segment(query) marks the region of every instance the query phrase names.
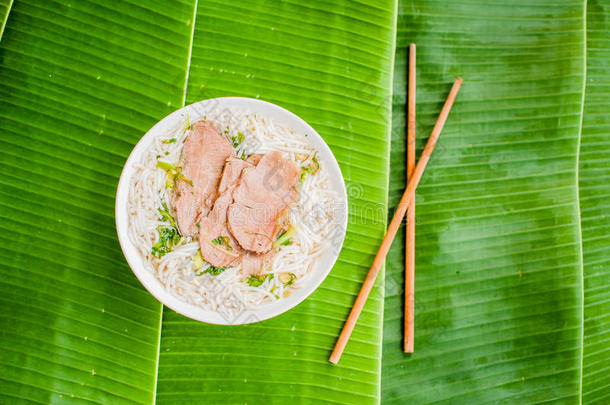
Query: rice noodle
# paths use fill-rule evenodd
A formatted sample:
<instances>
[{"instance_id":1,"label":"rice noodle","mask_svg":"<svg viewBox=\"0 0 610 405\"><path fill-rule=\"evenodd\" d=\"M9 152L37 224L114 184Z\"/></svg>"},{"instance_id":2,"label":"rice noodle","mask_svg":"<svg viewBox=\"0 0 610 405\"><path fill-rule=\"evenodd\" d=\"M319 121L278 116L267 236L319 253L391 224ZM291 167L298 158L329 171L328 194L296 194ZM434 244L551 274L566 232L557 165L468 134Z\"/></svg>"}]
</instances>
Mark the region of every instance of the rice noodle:
<instances>
[{"instance_id":1,"label":"rice noodle","mask_svg":"<svg viewBox=\"0 0 610 405\"><path fill-rule=\"evenodd\" d=\"M328 239L335 223L333 206L339 197L331 188L329 178L322 161L318 171L313 175L308 173L299 187L296 203L291 206L287 214L287 221L297 228L291 244L278 247L270 270L274 277L268 277L260 287L248 286L241 271L241 265L229 268L217 276L202 272L210 265L206 264L202 269L194 271L192 258L199 249L197 241L183 236L173 251L159 258L150 253L152 246L158 241L159 235L157 227L164 224L159 217L158 209L164 204L173 212L174 191L166 188L167 173L156 166L157 158L162 157L163 161L175 163L179 161L184 141L188 133L188 122L184 122L161 139L155 139L138 164L132 182L128 201L130 238L141 254L147 267L172 295L188 303L208 310L221 312L229 318L245 310L255 310L264 305L286 297L305 283L315 262L331 244ZM274 150L283 152L284 158L291 159L299 166L303 167L312 163L316 153L308 141L305 134L296 134L266 117L244 111L230 111L225 109L207 114L206 119L216 123L222 131L237 139L239 133L243 134L243 141L236 148L237 156L244 157L254 153L266 153ZM286 287L280 280L280 273L293 273L296 277L294 284ZM164 139L176 138L176 143L163 143Z\"/></svg>"}]
</instances>

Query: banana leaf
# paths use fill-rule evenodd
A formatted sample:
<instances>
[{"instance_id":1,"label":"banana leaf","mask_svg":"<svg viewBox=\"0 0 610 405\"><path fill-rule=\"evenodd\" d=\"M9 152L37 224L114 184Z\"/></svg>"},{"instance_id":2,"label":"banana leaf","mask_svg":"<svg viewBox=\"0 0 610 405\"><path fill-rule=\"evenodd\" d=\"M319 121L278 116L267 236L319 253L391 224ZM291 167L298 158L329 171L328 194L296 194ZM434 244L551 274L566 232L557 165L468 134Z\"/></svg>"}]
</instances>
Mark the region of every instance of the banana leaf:
<instances>
[{"instance_id":1,"label":"banana leaf","mask_svg":"<svg viewBox=\"0 0 610 405\"><path fill-rule=\"evenodd\" d=\"M33 0L14 3L0 47L2 162L3 256L0 379L0 402L54 402L67 399L77 402L124 403L181 402L200 399L251 402L263 392L279 401L286 399L374 403L378 401L383 293L381 283L375 288L340 367L333 367L325 361L363 279L385 226L389 141L389 109L394 48L395 2L286 4L241 2L228 6L220 2L183 2L174 5L59 1L41 3ZM313 298L279 319L248 327L222 328L196 323L164 310L161 361L159 351L161 306L138 284L124 261L114 233L113 195L123 162L137 140L154 122L184 103L221 95L241 95L264 98L293 110L314 125L334 150L350 187L352 213L345 249L332 275Z\"/></svg>"},{"instance_id":2,"label":"banana leaf","mask_svg":"<svg viewBox=\"0 0 610 405\"><path fill-rule=\"evenodd\" d=\"M580 151L579 181L580 206L582 230L584 276L584 346L582 399L584 404L607 404L610 400L610 384L608 379L610 350L610 194L607 190L610 177L610 105L608 98L610 91L610 1L589 1L587 7L587 79Z\"/></svg>"},{"instance_id":3,"label":"banana leaf","mask_svg":"<svg viewBox=\"0 0 610 405\"><path fill-rule=\"evenodd\" d=\"M607 382L610 330L609 196L607 191L610 117L608 113L609 2L601 1L512 0L501 2L427 0L399 3L392 1L233 2L185 0L174 2L139 2L0 0L0 141L2 256L0 291L0 403L284 403L289 402L390 403L565 402L608 403L610 389ZM134 144L157 120L188 102L225 95L258 97L285 106L311 123L331 146L340 163L350 195L350 224L344 250L332 274L311 298L281 317L255 325L222 327L199 324L163 308L139 284L124 261L114 232L114 194L120 169ZM418 154L455 76L464 76L465 83L417 193L416 350L412 356L401 353L404 256L404 237L397 238L386 264L385 297L380 277L338 368L325 362L368 268L385 227L387 204L395 205L404 185L404 121L406 47L410 41L418 44Z\"/></svg>"},{"instance_id":4,"label":"banana leaf","mask_svg":"<svg viewBox=\"0 0 610 405\"><path fill-rule=\"evenodd\" d=\"M582 271L577 190L577 162L584 79L584 3L580 1L509 1L499 2L430 0L422 2L401 2L399 6L394 92L390 193L390 206L394 205L404 186L404 123L406 46L411 42L417 43L417 126L418 152L426 139L455 76L464 77L462 89L416 194L415 353L408 356L401 351L404 259L404 240L397 240L387 262L382 377L382 403L535 403L549 401L572 403L579 402L582 344Z\"/></svg>"},{"instance_id":5,"label":"banana leaf","mask_svg":"<svg viewBox=\"0 0 610 405\"><path fill-rule=\"evenodd\" d=\"M334 2L268 2L198 2L186 103L213 97L231 95L261 98L286 107L306 120L322 135L337 157L350 192L350 219L344 248L329 277L309 299L282 316L257 324L242 326L217 326L198 323L164 309L157 400L159 404L180 403L286 403L290 401L324 403L378 403L379 389L383 291L380 279L371 296L339 366L332 366L327 359L368 269L385 227L389 141L389 121L394 32L394 1Z\"/></svg>"},{"instance_id":6,"label":"banana leaf","mask_svg":"<svg viewBox=\"0 0 610 405\"><path fill-rule=\"evenodd\" d=\"M6 23L12 4L12 0L2 0L0 3L0 38L1 40L2 36Z\"/></svg>"},{"instance_id":7,"label":"banana leaf","mask_svg":"<svg viewBox=\"0 0 610 405\"><path fill-rule=\"evenodd\" d=\"M23 1L13 3L0 47L0 83L1 203L0 335L0 403L117 403L154 403L161 311L161 305L141 287L125 262L116 237L114 221L114 198L118 176L132 147L147 129L182 103L191 30L188 21L193 12L193 4L150 4L146 7L123 2L110 5L105 1Z\"/></svg>"}]
</instances>

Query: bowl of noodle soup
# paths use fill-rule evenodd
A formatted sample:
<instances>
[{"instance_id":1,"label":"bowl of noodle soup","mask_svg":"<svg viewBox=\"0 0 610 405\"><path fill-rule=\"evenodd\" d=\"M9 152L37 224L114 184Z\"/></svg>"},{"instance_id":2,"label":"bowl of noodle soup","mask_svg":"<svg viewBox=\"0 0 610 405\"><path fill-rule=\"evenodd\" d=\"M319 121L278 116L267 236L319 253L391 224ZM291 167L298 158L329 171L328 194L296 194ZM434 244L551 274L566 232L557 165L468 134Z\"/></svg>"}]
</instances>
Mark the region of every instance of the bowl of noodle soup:
<instances>
[{"instance_id":1,"label":"bowl of noodle soup","mask_svg":"<svg viewBox=\"0 0 610 405\"><path fill-rule=\"evenodd\" d=\"M262 100L236 97L224 97L201 101L178 110L161 120L146 133L134 148L122 171L116 195L116 226L121 247L131 269L146 289L161 302L175 311L195 320L216 324L247 324L271 318L287 311L306 299L322 282L332 269L344 241L347 223L347 196L341 171L329 147L315 130L299 117L285 109ZM298 182L293 188L293 197L278 219L278 230L273 234L272 254L258 273L251 274L240 262L222 267L214 266L204 260L202 238L181 232L176 220L177 182L188 181L180 172L180 165L184 162L185 142L197 122L211 122L232 145L235 158L249 161L249 157L275 154L299 170ZM220 237L211 242L232 250Z\"/></svg>"}]
</instances>

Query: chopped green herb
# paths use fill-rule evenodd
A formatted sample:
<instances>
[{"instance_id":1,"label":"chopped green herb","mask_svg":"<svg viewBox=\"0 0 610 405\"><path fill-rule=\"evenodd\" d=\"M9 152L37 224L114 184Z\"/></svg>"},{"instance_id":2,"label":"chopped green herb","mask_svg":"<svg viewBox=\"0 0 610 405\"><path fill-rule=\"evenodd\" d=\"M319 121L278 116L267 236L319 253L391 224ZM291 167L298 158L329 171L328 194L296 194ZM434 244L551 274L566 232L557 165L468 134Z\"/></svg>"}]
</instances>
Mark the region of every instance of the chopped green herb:
<instances>
[{"instance_id":1,"label":"chopped green herb","mask_svg":"<svg viewBox=\"0 0 610 405\"><path fill-rule=\"evenodd\" d=\"M161 225L156 228L159 234L159 239L157 243L152 247L151 252L154 256L156 256L160 258L164 256L164 255L173 251L173 247L180 241L180 236L176 228L172 227L164 226Z\"/></svg>"},{"instance_id":2,"label":"chopped green herb","mask_svg":"<svg viewBox=\"0 0 610 405\"><path fill-rule=\"evenodd\" d=\"M231 245L230 244L230 240L228 236L219 236L211 241L215 245L220 245L225 247L227 251L232 251L233 249Z\"/></svg>"},{"instance_id":3,"label":"chopped green herb","mask_svg":"<svg viewBox=\"0 0 610 405\"><path fill-rule=\"evenodd\" d=\"M240 145L244 140L244 136L242 132L238 131L237 134L237 136L233 136L232 138L233 146L236 147Z\"/></svg>"},{"instance_id":4,"label":"chopped green herb","mask_svg":"<svg viewBox=\"0 0 610 405\"><path fill-rule=\"evenodd\" d=\"M169 155L169 153L170 152L166 151L164 153L165 156Z\"/></svg>"},{"instance_id":5,"label":"chopped green herb","mask_svg":"<svg viewBox=\"0 0 610 405\"><path fill-rule=\"evenodd\" d=\"M228 268L224 267L221 267L210 266L196 274L197 276L201 276L207 273L213 276L218 276ZM192 258L193 264L193 269L196 271L200 270L206 263L202 258L199 250Z\"/></svg>"},{"instance_id":6,"label":"chopped green herb","mask_svg":"<svg viewBox=\"0 0 610 405\"><path fill-rule=\"evenodd\" d=\"M193 182L189 179L186 178L183 174L179 172L178 175L178 179L182 180L189 184L189 185L193 186Z\"/></svg>"},{"instance_id":7,"label":"chopped green herb","mask_svg":"<svg viewBox=\"0 0 610 405\"><path fill-rule=\"evenodd\" d=\"M176 142L176 138L169 138L171 139L166 139L162 141L162 143L167 144L175 143Z\"/></svg>"},{"instance_id":8,"label":"chopped green herb","mask_svg":"<svg viewBox=\"0 0 610 405\"><path fill-rule=\"evenodd\" d=\"M207 269L207 273L213 276L217 276L223 272L228 268L224 267L219 267L211 266Z\"/></svg>"},{"instance_id":9,"label":"chopped green herb","mask_svg":"<svg viewBox=\"0 0 610 405\"><path fill-rule=\"evenodd\" d=\"M296 231L296 227L292 225L287 229L287 230L281 233L273 244L272 248L276 248L282 245L289 245L293 242L291 242L291 238L295 235Z\"/></svg>"},{"instance_id":10,"label":"chopped green herb","mask_svg":"<svg viewBox=\"0 0 610 405\"><path fill-rule=\"evenodd\" d=\"M166 171L169 177L166 183L166 188L174 188L176 180L182 180L189 184L193 187L193 182L185 177L181 172L181 168L173 165L167 162L164 162L160 160L157 160L157 167L158 167Z\"/></svg>"},{"instance_id":11,"label":"chopped green herb","mask_svg":"<svg viewBox=\"0 0 610 405\"><path fill-rule=\"evenodd\" d=\"M265 281L267 278L272 279L273 274L266 274L262 275L250 275L246 281L249 286L258 287L262 285Z\"/></svg>"},{"instance_id":12,"label":"chopped green herb","mask_svg":"<svg viewBox=\"0 0 610 405\"><path fill-rule=\"evenodd\" d=\"M296 275L293 273L280 273L278 279L279 277L280 282L285 285L283 286L288 286L293 285L296 279Z\"/></svg>"},{"instance_id":13,"label":"chopped green herb","mask_svg":"<svg viewBox=\"0 0 610 405\"><path fill-rule=\"evenodd\" d=\"M179 243L181 237L178 228L165 203L162 203L163 207L158 209L160 215L160 219L169 223L169 225L160 225L156 228L159 234L159 239L151 249L152 254L160 258L172 251L174 246Z\"/></svg>"},{"instance_id":14,"label":"chopped green herb","mask_svg":"<svg viewBox=\"0 0 610 405\"><path fill-rule=\"evenodd\" d=\"M199 270L203 267L204 263L203 258L202 260L201 252L198 250L196 254L192 257L193 266L192 266L195 271Z\"/></svg>"},{"instance_id":15,"label":"chopped green herb","mask_svg":"<svg viewBox=\"0 0 610 405\"><path fill-rule=\"evenodd\" d=\"M185 125L186 123L184 131L185 132L191 129L191 127L190 118L188 114L186 116Z\"/></svg>"},{"instance_id":16,"label":"chopped green herb","mask_svg":"<svg viewBox=\"0 0 610 405\"><path fill-rule=\"evenodd\" d=\"M175 228L178 229L177 224L169 211L168 206L164 203L162 203L162 208L158 208L158 211L160 215L162 220L167 221Z\"/></svg>"},{"instance_id":17,"label":"chopped green herb","mask_svg":"<svg viewBox=\"0 0 610 405\"><path fill-rule=\"evenodd\" d=\"M160 161L162 160L157 160L157 167L158 167L166 171L167 172L174 171L177 169L171 164L166 162Z\"/></svg>"},{"instance_id":18,"label":"chopped green herb","mask_svg":"<svg viewBox=\"0 0 610 405\"><path fill-rule=\"evenodd\" d=\"M308 173L309 174L314 175L319 171L320 165L317 156L317 154L314 154L309 164L301 167L301 172L299 181L302 183L305 179Z\"/></svg>"}]
</instances>

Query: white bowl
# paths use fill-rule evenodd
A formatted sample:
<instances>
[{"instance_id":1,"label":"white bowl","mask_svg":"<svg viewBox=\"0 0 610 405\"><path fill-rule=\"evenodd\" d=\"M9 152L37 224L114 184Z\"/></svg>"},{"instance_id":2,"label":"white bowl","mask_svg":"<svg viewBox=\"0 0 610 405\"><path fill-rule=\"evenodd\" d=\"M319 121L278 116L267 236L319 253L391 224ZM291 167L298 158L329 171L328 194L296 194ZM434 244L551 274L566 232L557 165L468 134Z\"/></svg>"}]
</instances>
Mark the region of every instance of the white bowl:
<instances>
[{"instance_id":1,"label":"white bowl","mask_svg":"<svg viewBox=\"0 0 610 405\"><path fill-rule=\"evenodd\" d=\"M154 125L140 140L131 153L123 169L117 189L115 212L117 232L121 247L128 263L135 275L149 292L162 303L178 313L198 321L215 324L245 324L265 320L284 313L304 300L318 287L327 276L335 263L344 240L347 223L347 197L344 181L338 164L329 147L315 130L303 120L289 111L271 103L255 99L236 97L222 97L198 102L177 110ZM332 187L339 197L335 219L340 235L334 235L335 246L327 250L316 262L309 275L300 288L294 290L290 296L265 305L254 311L244 311L236 317L230 317L189 304L169 293L146 265L128 235L128 211L127 204L134 167L155 138L165 136L171 130L185 121L187 114L191 122L195 122L216 109L245 110L268 117L296 133L308 134L307 138L318 152L319 160L329 175Z\"/></svg>"}]
</instances>

